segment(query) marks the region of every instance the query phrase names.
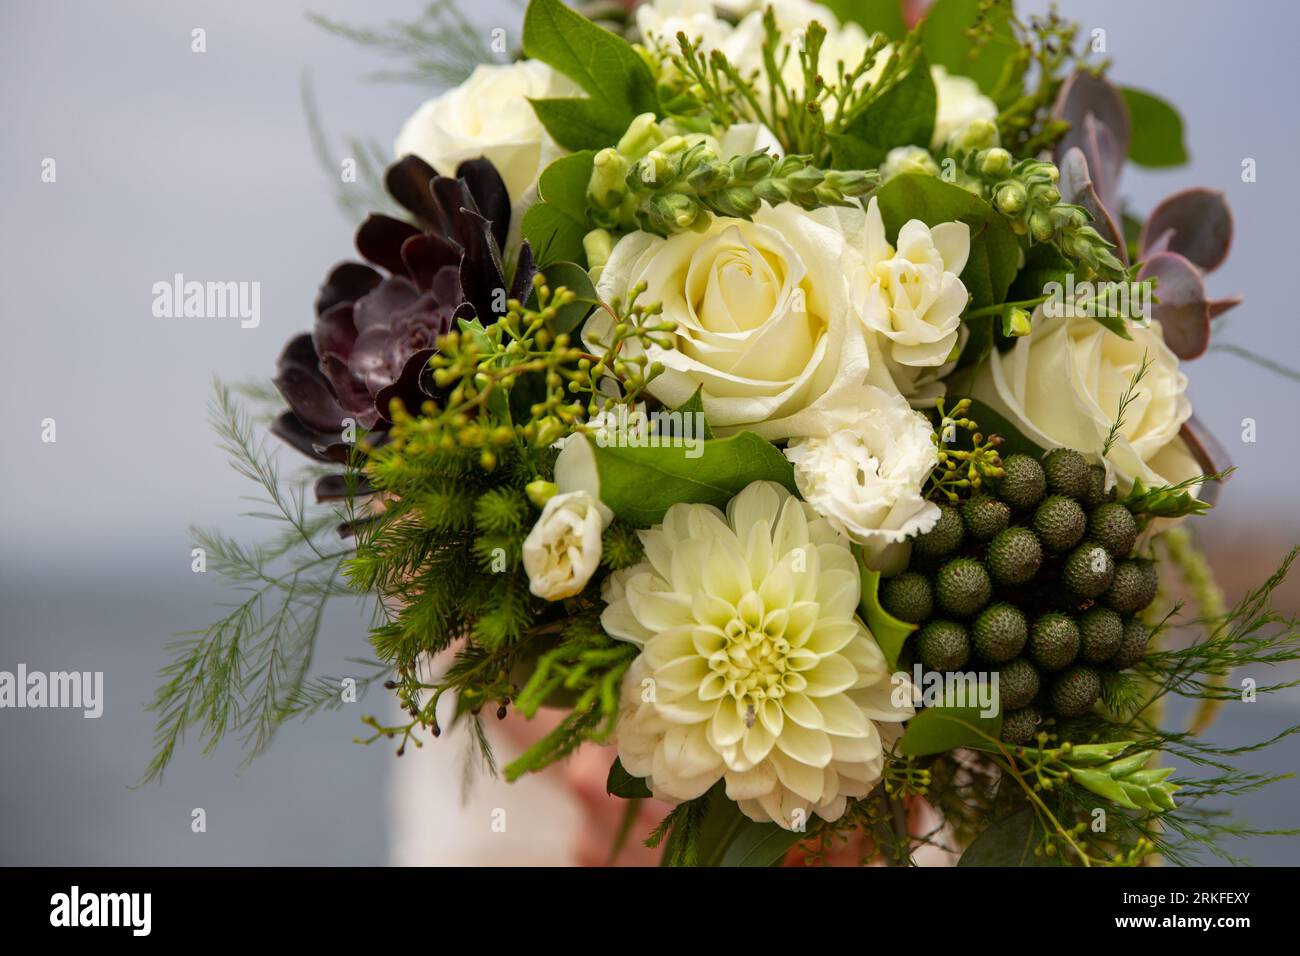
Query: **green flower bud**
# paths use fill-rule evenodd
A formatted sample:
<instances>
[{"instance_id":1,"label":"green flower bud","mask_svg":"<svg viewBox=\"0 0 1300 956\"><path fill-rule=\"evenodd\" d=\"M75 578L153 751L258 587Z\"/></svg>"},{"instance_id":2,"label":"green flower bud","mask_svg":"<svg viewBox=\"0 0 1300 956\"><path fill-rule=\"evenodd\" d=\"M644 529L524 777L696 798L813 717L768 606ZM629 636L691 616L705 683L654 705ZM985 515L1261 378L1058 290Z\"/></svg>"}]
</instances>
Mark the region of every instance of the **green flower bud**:
<instances>
[{"instance_id":1,"label":"green flower bud","mask_svg":"<svg viewBox=\"0 0 1300 956\"><path fill-rule=\"evenodd\" d=\"M588 185L587 193L590 203L598 208L615 209L621 204L627 193L625 182L629 169L627 160L612 148L604 148L594 156L591 176Z\"/></svg>"},{"instance_id":2,"label":"green flower bud","mask_svg":"<svg viewBox=\"0 0 1300 956\"><path fill-rule=\"evenodd\" d=\"M1018 214L1024 209L1028 199L1028 192L1021 183L1011 180L998 186L994 194L994 204L1003 215L1013 216Z\"/></svg>"},{"instance_id":3,"label":"green flower bud","mask_svg":"<svg viewBox=\"0 0 1300 956\"><path fill-rule=\"evenodd\" d=\"M531 502L538 508L542 508L559 490L557 484L537 478L525 486L525 492Z\"/></svg>"},{"instance_id":4,"label":"green flower bud","mask_svg":"<svg viewBox=\"0 0 1300 956\"><path fill-rule=\"evenodd\" d=\"M643 156L652 149L663 143L667 138L657 121L654 113L642 113L634 119L615 147L617 152L629 160L634 160Z\"/></svg>"},{"instance_id":5,"label":"green flower bud","mask_svg":"<svg viewBox=\"0 0 1300 956\"><path fill-rule=\"evenodd\" d=\"M881 178L886 181L900 175L911 173L918 173L938 177L941 169L928 151L920 146L905 146L893 149L888 154L880 170ZM845 188L846 194L857 195L857 193L851 193Z\"/></svg>"},{"instance_id":6,"label":"green flower bud","mask_svg":"<svg viewBox=\"0 0 1300 956\"><path fill-rule=\"evenodd\" d=\"M587 233L583 239L583 245L590 270L600 270L608 260L614 245L614 239L611 233L604 229L596 229Z\"/></svg>"},{"instance_id":7,"label":"green flower bud","mask_svg":"<svg viewBox=\"0 0 1300 956\"><path fill-rule=\"evenodd\" d=\"M1010 173L1012 166L1012 158L1009 152L999 147L994 147L984 152L979 167L981 173L986 176L995 177L1004 177Z\"/></svg>"},{"instance_id":8,"label":"green flower bud","mask_svg":"<svg viewBox=\"0 0 1300 956\"><path fill-rule=\"evenodd\" d=\"M1002 314L1002 330L1005 337L1017 337L1028 335L1032 329L1031 313L1023 308L1008 305L1004 307Z\"/></svg>"},{"instance_id":9,"label":"green flower bud","mask_svg":"<svg viewBox=\"0 0 1300 956\"><path fill-rule=\"evenodd\" d=\"M1035 240L1041 242L1047 242L1051 240L1057 231L1050 215L1040 210L1035 210L1030 216L1028 224L1030 232Z\"/></svg>"},{"instance_id":10,"label":"green flower bud","mask_svg":"<svg viewBox=\"0 0 1300 956\"><path fill-rule=\"evenodd\" d=\"M974 120L955 132L948 142L960 153L991 148L999 145L999 138L996 125L990 121L984 120Z\"/></svg>"}]
</instances>

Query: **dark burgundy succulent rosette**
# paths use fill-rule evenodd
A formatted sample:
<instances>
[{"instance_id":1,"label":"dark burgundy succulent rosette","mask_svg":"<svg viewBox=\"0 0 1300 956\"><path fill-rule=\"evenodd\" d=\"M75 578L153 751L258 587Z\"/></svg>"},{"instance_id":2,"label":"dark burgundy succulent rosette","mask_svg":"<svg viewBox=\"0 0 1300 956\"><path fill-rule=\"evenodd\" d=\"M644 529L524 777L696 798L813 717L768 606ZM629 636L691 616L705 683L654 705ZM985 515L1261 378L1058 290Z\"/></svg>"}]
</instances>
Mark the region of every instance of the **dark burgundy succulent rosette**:
<instances>
[{"instance_id":1,"label":"dark burgundy succulent rosette","mask_svg":"<svg viewBox=\"0 0 1300 956\"><path fill-rule=\"evenodd\" d=\"M490 162L482 158L462 163L455 177L441 177L424 160L408 155L387 169L384 182L392 197L411 214L416 224L374 213L358 229L355 247L367 263L344 261L332 270L317 295L315 328L290 340L279 357L275 384L290 407L273 422L271 431L300 451L318 461L343 463L355 446L343 440L349 419L374 445L388 429L393 400L414 411L435 394L428 366L440 336L451 330L458 319L477 317L486 323L496 319L507 298L524 298L536 270L527 242L522 244L510 288L502 258L510 223L510 202L504 183ZM318 498L343 495L342 477L329 477L317 483Z\"/></svg>"}]
</instances>

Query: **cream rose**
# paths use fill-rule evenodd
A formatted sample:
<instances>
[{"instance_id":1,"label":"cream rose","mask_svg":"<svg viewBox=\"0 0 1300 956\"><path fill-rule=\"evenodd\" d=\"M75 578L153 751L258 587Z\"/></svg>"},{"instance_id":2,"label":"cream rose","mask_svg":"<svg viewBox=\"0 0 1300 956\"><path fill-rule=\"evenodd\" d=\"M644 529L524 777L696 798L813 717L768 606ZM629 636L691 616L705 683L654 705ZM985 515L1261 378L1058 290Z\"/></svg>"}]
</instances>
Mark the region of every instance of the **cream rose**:
<instances>
[{"instance_id":1,"label":"cream rose","mask_svg":"<svg viewBox=\"0 0 1300 956\"><path fill-rule=\"evenodd\" d=\"M643 232L628 234L617 243L601 274L597 293L606 301L625 298L635 283L646 283L640 301L662 303L664 317L676 323L674 348L649 347L649 359L663 364L666 371L651 382L650 392L670 408L682 405L699 389L710 425L722 435L747 428L771 440L807 434L816 427L816 407L865 382L869 365L865 330L850 310L844 266L846 247L837 215L828 208L809 213L787 203L774 208L764 206L751 221L717 217L705 232L683 232L666 239ZM597 309L583 331L590 348L610 339L612 318ZM635 343L629 343L629 354L639 354Z\"/></svg>"},{"instance_id":2,"label":"cream rose","mask_svg":"<svg viewBox=\"0 0 1300 956\"><path fill-rule=\"evenodd\" d=\"M947 364L959 340L962 313L968 302L968 292L959 277L971 250L969 227L963 222L942 223L932 228L919 220L911 220L900 228L897 250L888 243L877 201L873 196L868 207L862 251L863 262L853 280L853 298L864 323L877 334L885 357L894 364L916 368L931 368Z\"/></svg>"},{"instance_id":3,"label":"cream rose","mask_svg":"<svg viewBox=\"0 0 1300 956\"><path fill-rule=\"evenodd\" d=\"M884 561L889 547L930 529L939 520L939 507L923 498L924 484L938 462L931 423L895 392L867 385L835 407L821 412L819 434L790 441L784 455L794 464L795 481L801 496L839 531L868 549L869 558Z\"/></svg>"},{"instance_id":4,"label":"cream rose","mask_svg":"<svg viewBox=\"0 0 1300 956\"><path fill-rule=\"evenodd\" d=\"M460 162L482 156L491 161L503 178L512 202L518 203L535 183L542 169L563 151L548 136L538 120L529 99L580 95L578 87L547 65L533 59L509 64L485 64L478 66L464 83L423 104L404 124L395 141L396 156L414 154L432 165L441 175L452 176Z\"/></svg>"},{"instance_id":5,"label":"cream rose","mask_svg":"<svg viewBox=\"0 0 1300 956\"><path fill-rule=\"evenodd\" d=\"M529 579L532 593L551 602L578 594L584 588L599 564L602 550L602 533L612 519L612 514L607 507L585 491L579 490L555 495L547 501L538 520L524 542L522 550L523 564Z\"/></svg>"},{"instance_id":6,"label":"cream rose","mask_svg":"<svg viewBox=\"0 0 1300 956\"><path fill-rule=\"evenodd\" d=\"M1149 486L1174 484L1202 473L1178 432L1192 411L1185 393L1187 382L1176 357L1165 344L1158 321L1148 327L1130 325L1132 340L1125 340L1088 317L1048 317L1041 305L1033 316L1033 330L1005 354L994 350L975 375L971 393L1016 424L1028 437L1044 447L1069 447L1099 456L1118 411L1120 401L1146 357L1151 364L1125 414L1123 426L1104 462L1126 489L1136 477Z\"/></svg>"}]
</instances>

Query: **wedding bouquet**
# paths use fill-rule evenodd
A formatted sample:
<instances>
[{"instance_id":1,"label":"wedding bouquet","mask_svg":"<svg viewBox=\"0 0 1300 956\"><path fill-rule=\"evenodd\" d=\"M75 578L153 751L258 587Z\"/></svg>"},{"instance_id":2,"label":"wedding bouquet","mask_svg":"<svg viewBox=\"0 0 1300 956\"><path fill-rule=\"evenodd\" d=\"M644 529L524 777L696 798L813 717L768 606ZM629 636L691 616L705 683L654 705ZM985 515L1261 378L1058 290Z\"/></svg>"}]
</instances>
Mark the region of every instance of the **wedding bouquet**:
<instances>
[{"instance_id":1,"label":"wedding bouquet","mask_svg":"<svg viewBox=\"0 0 1300 956\"><path fill-rule=\"evenodd\" d=\"M284 405L269 430L312 460L315 504L287 478L230 390L218 387L216 424L238 467L261 484L287 533L255 549L200 532L207 559L250 591L246 603L180 645L159 693L158 775L189 728L215 742L234 732L256 753L285 719L347 704L378 683L397 695L405 719L365 718L373 739L420 745L454 725L488 749L484 721L559 707L559 725L502 770L512 780L563 760L585 742L610 743L608 792L633 802L654 796L672 807L650 838L668 864L767 864L853 852L856 862L909 862L927 844L974 864L1131 864L1222 849L1214 805L1276 778L1237 770L1234 753L1198 739L1215 706L1287 685L1233 687L1229 673L1296 659L1297 632L1268 602L1287 565L1235 608L1226 608L1184 523L1211 507L1229 468L1188 405L1184 364L1206 351L1213 320L1237 302L1209 295L1204 280L1226 257L1233 223L1220 191L1186 189L1143 216L1119 200L1122 165L1173 166L1185 161L1180 118L1161 98L1115 85L1076 26L1055 16L1022 20L1005 0L943 0L905 15L894 0L660 0L575 10L557 0L529 0L517 55L486 56L460 84L422 106L401 130L382 184L400 212L369 215L356 234L360 259L335 266L319 289L314 327L285 345L274 381ZM364 673L336 679L310 675L312 643L329 599L361 595L376 599ZM1192 730L1163 729L1161 704L1171 693L1200 701Z\"/></svg>"}]
</instances>

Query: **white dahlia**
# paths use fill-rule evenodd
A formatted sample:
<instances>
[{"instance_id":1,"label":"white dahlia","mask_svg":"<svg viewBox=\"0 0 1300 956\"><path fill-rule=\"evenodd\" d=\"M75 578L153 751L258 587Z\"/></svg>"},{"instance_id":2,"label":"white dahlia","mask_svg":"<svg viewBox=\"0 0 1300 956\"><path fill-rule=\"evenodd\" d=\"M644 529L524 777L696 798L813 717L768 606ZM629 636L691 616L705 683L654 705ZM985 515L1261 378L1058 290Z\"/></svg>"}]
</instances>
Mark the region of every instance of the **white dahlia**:
<instances>
[{"instance_id":1,"label":"white dahlia","mask_svg":"<svg viewBox=\"0 0 1300 956\"><path fill-rule=\"evenodd\" d=\"M642 648L624 680L616 742L620 759L630 773L644 778L656 797L674 802L694 799L724 779L727 794L749 818L799 830L813 812L830 821L842 816L848 799L866 795L880 781L884 751L913 712L911 705L895 703L890 673L880 648L857 615L861 579L847 540L810 507L773 482L751 483L728 504L726 514L703 504L675 504L660 525L641 533L647 561L607 578L602 624L608 633ZM909 687L897 699L911 700Z\"/></svg>"}]
</instances>

